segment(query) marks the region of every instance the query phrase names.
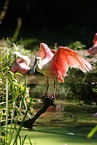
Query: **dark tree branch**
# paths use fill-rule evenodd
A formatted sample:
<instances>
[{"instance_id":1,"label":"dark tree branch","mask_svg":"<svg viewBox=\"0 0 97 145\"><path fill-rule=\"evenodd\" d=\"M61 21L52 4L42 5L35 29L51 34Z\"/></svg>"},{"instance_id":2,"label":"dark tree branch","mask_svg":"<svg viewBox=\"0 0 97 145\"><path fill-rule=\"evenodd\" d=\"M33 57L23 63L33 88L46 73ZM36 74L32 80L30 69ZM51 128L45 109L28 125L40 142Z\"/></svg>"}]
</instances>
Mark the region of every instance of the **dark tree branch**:
<instances>
[{"instance_id":1,"label":"dark tree branch","mask_svg":"<svg viewBox=\"0 0 97 145\"><path fill-rule=\"evenodd\" d=\"M24 121L22 126L29 129L30 130L34 129L33 128L34 125L35 127L34 123L37 119L38 118L39 118L41 114L45 113L49 106L56 106L54 103L54 101L53 96L46 96L44 97L43 98L43 107L37 112L35 116L25 121ZM22 121L21 120L17 120L17 122L18 125L21 125ZM8 120L8 124L11 124L12 120ZM2 122L1 121L1 126L3 126L5 122L6 121ZM14 122L15 124L16 120L13 120L13 124Z\"/></svg>"}]
</instances>

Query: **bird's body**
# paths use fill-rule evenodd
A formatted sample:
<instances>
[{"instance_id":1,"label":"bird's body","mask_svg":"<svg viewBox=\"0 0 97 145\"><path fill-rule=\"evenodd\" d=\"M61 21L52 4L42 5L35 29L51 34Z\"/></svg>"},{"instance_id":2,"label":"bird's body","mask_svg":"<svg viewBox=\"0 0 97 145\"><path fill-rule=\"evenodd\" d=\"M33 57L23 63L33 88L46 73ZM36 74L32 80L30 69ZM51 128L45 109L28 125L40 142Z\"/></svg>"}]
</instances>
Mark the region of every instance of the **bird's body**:
<instances>
[{"instance_id":1,"label":"bird's body","mask_svg":"<svg viewBox=\"0 0 97 145\"><path fill-rule=\"evenodd\" d=\"M96 55L97 53L97 34L96 32L93 40L93 46L88 49L88 53L90 53L90 57L92 57Z\"/></svg>"},{"instance_id":2,"label":"bird's body","mask_svg":"<svg viewBox=\"0 0 97 145\"><path fill-rule=\"evenodd\" d=\"M97 53L97 44L94 44L90 49L89 47L88 53L90 53L90 55L88 56L92 57L96 55Z\"/></svg>"},{"instance_id":3,"label":"bird's body","mask_svg":"<svg viewBox=\"0 0 97 145\"><path fill-rule=\"evenodd\" d=\"M44 74L46 77L53 77L51 70L50 71L49 67L50 69L51 59L46 58L36 66L37 71Z\"/></svg>"},{"instance_id":4,"label":"bird's body","mask_svg":"<svg viewBox=\"0 0 97 145\"><path fill-rule=\"evenodd\" d=\"M89 71L89 69L92 69L91 64L86 60L74 51L66 47L64 47L60 46L56 51L52 50L54 51L50 50L50 49L46 44L42 43L40 44L41 54L41 58L38 58L38 63L36 67L37 71L44 74L46 76L47 80L47 87L45 95L47 95L48 85L49 85L48 80L49 77L52 77L54 80L54 98L55 96L56 82L56 78L57 78L59 82L64 82L63 76L64 78L65 76L69 66L76 68L76 67L81 69L84 72Z\"/></svg>"},{"instance_id":5,"label":"bird's body","mask_svg":"<svg viewBox=\"0 0 97 145\"><path fill-rule=\"evenodd\" d=\"M11 67L11 71L14 72L19 72L23 74L27 73L30 69L29 64L30 66L30 60L28 56L24 56L19 53L20 52L15 52L16 56L17 57L17 56L21 59L17 60L16 58L16 60L15 64Z\"/></svg>"},{"instance_id":6,"label":"bird's body","mask_svg":"<svg viewBox=\"0 0 97 145\"><path fill-rule=\"evenodd\" d=\"M43 73L46 77L53 77L53 78L57 77L58 81L63 82L63 80L62 76L65 77L67 71L69 66L73 67L76 68L74 67L80 68L83 72L90 71L88 70L92 68L91 67L90 63L74 51L66 47L64 47L60 46L55 53L54 55L49 48L48 48L46 44L42 43L40 44L41 52L42 55L41 56L42 60L39 63L36 68L39 72ZM48 49L48 51L44 51L46 50ZM47 54L50 53L49 55ZM62 77L62 81L61 79Z\"/></svg>"}]
</instances>

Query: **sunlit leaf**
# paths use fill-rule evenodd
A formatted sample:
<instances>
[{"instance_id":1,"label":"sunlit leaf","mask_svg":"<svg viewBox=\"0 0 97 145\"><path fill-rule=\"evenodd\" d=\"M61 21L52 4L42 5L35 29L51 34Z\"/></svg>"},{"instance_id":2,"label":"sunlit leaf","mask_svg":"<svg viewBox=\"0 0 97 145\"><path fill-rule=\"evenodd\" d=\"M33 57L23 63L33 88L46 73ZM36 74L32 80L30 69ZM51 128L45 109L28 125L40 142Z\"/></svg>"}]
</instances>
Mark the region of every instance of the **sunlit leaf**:
<instances>
[{"instance_id":1,"label":"sunlit leaf","mask_svg":"<svg viewBox=\"0 0 97 145\"><path fill-rule=\"evenodd\" d=\"M23 77L24 76L20 73L17 72L14 74L19 75Z\"/></svg>"},{"instance_id":2,"label":"sunlit leaf","mask_svg":"<svg viewBox=\"0 0 97 145\"><path fill-rule=\"evenodd\" d=\"M28 137L30 144L31 145L32 145L32 143L30 137L28 135Z\"/></svg>"},{"instance_id":3,"label":"sunlit leaf","mask_svg":"<svg viewBox=\"0 0 97 145\"><path fill-rule=\"evenodd\" d=\"M22 142L22 145L24 145L25 140L27 136L26 134Z\"/></svg>"},{"instance_id":4,"label":"sunlit leaf","mask_svg":"<svg viewBox=\"0 0 97 145\"><path fill-rule=\"evenodd\" d=\"M8 72L10 68L8 67L5 71L4 73L7 73Z\"/></svg>"},{"instance_id":5,"label":"sunlit leaf","mask_svg":"<svg viewBox=\"0 0 97 145\"><path fill-rule=\"evenodd\" d=\"M87 136L87 138L91 138L95 133L97 130L97 124L89 133Z\"/></svg>"},{"instance_id":6,"label":"sunlit leaf","mask_svg":"<svg viewBox=\"0 0 97 145\"><path fill-rule=\"evenodd\" d=\"M0 135L0 138L5 139L5 137Z\"/></svg>"},{"instance_id":7,"label":"sunlit leaf","mask_svg":"<svg viewBox=\"0 0 97 145\"><path fill-rule=\"evenodd\" d=\"M8 61L8 53L6 56L6 57Z\"/></svg>"}]
</instances>

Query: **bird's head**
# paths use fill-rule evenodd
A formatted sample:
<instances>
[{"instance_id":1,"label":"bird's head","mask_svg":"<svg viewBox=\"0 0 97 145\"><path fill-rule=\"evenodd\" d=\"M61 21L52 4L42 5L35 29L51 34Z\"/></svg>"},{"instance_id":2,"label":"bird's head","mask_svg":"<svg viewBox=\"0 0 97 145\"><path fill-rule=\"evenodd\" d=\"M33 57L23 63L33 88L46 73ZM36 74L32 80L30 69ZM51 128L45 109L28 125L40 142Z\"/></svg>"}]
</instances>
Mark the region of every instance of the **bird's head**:
<instances>
[{"instance_id":1,"label":"bird's head","mask_svg":"<svg viewBox=\"0 0 97 145\"><path fill-rule=\"evenodd\" d=\"M36 57L35 60L37 63L36 65L40 63L41 63L42 60L41 57Z\"/></svg>"},{"instance_id":2,"label":"bird's head","mask_svg":"<svg viewBox=\"0 0 97 145\"><path fill-rule=\"evenodd\" d=\"M29 73L32 74L36 73L35 72L36 67L41 61L41 57L35 57L34 65L33 66Z\"/></svg>"},{"instance_id":3,"label":"bird's head","mask_svg":"<svg viewBox=\"0 0 97 145\"><path fill-rule=\"evenodd\" d=\"M44 43L40 43L40 48L48 48L48 45Z\"/></svg>"}]
</instances>

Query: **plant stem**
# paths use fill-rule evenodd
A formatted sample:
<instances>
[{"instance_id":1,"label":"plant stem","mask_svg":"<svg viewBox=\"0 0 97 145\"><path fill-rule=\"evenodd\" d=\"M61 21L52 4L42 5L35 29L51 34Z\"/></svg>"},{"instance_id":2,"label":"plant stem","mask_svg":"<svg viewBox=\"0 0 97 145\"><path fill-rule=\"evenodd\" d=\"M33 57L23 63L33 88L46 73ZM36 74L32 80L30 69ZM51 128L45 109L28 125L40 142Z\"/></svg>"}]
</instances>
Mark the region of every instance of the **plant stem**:
<instances>
[{"instance_id":1,"label":"plant stem","mask_svg":"<svg viewBox=\"0 0 97 145\"><path fill-rule=\"evenodd\" d=\"M8 78L6 78L6 141L7 139L7 133L8 125L7 127L8 123Z\"/></svg>"}]
</instances>

